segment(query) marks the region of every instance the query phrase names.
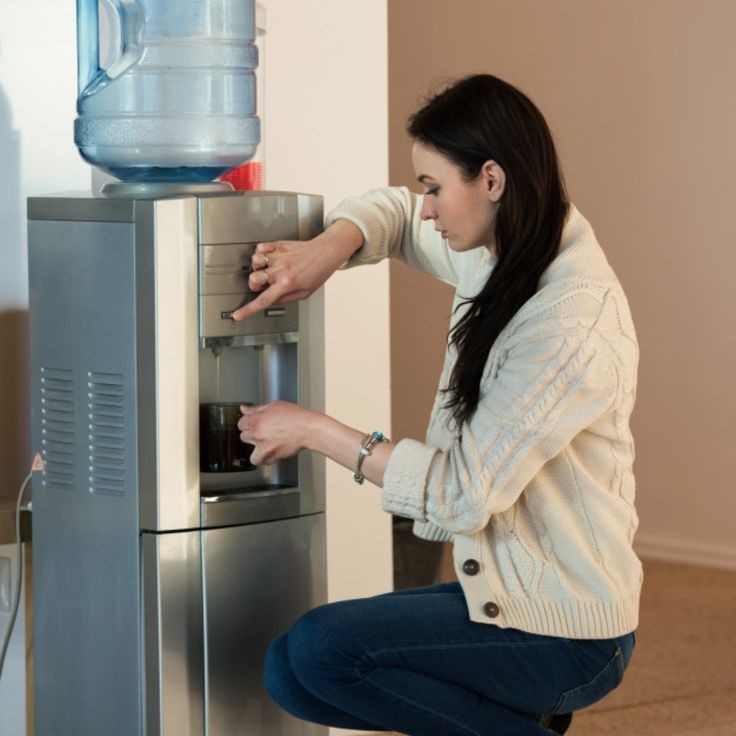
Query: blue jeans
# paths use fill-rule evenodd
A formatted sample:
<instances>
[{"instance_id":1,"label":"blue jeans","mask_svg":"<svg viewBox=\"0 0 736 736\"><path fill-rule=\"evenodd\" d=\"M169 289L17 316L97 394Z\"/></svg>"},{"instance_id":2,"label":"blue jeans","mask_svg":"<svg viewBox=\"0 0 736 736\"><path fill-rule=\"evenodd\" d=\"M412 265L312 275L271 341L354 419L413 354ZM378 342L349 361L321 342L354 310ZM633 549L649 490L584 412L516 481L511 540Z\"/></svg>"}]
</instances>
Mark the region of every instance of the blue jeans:
<instances>
[{"instance_id":1,"label":"blue jeans","mask_svg":"<svg viewBox=\"0 0 736 736\"><path fill-rule=\"evenodd\" d=\"M634 647L634 634L606 640L579 640L537 635L470 621L460 584L453 582L320 606L305 614L271 645L266 657L264 674L266 690L281 707L302 720L349 729L376 731L396 731L412 736L547 736L551 733L539 725L540 714L572 712L598 701L620 683Z\"/></svg>"}]
</instances>

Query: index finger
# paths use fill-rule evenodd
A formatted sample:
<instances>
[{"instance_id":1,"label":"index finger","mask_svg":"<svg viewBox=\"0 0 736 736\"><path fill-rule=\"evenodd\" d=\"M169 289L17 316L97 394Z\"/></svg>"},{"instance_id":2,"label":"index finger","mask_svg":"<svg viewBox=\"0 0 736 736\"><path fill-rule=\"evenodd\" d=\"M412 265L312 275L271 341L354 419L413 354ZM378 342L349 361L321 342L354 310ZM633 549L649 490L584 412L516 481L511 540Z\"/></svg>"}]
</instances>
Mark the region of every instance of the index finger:
<instances>
[{"instance_id":1,"label":"index finger","mask_svg":"<svg viewBox=\"0 0 736 736\"><path fill-rule=\"evenodd\" d=\"M270 286L262 292L255 298L236 310L232 314L232 319L236 321L241 321L258 313L266 309L276 302L283 295L284 289L277 284Z\"/></svg>"}]
</instances>

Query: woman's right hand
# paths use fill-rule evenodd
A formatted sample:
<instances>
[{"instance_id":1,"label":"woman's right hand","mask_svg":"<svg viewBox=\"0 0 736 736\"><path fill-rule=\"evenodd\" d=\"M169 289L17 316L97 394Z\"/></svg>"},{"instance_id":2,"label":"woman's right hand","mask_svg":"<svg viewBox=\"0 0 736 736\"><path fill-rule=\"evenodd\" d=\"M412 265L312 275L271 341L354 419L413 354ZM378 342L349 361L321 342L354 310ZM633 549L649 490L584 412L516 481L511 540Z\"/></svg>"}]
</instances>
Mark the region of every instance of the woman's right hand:
<instances>
[{"instance_id":1,"label":"woman's right hand","mask_svg":"<svg viewBox=\"0 0 736 736\"><path fill-rule=\"evenodd\" d=\"M363 234L357 226L346 220L338 220L325 231L309 241L280 241L259 243L252 258L249 290L262 293L232 313L232 318L238 321L245 319L275 304L291 302L309 297L363 244Z\"/></svg>"}]
</instances>

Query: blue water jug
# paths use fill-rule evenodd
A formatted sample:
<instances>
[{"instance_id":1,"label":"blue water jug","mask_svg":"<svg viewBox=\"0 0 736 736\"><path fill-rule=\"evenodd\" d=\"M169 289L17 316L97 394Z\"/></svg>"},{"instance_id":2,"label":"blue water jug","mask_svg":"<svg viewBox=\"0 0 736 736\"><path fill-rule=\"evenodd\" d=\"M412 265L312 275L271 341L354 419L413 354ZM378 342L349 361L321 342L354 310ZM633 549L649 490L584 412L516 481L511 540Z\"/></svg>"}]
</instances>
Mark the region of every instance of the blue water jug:
<instances>
[{"instance_id":1,"label":"blue water jug","mask_svg":"<svg viewBox=\"0 0 736 736\"><path fill-rule=\"evenodd\" d=\"M259 56L255 43L255 0L104 0L102 24L97 0L77 0L77 28L79 87L74 136L83 159L122 180L132 182L206 182L253 157L260 139L260 128L257 116L255 73ZM100 40L108 44L104 69L100 65Z\"/></svg>"}]
</instances>

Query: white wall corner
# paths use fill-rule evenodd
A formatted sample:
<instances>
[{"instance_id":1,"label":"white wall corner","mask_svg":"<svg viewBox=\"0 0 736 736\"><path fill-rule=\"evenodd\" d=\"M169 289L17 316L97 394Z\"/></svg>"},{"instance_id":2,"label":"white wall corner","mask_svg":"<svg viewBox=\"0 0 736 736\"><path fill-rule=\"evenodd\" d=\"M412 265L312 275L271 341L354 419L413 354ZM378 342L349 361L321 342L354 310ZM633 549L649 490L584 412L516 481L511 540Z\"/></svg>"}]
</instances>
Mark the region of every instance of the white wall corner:
<instances>
[{"instance_id":1,"label":"white wall corner","mask_svg":"<svg viewBox=\"0 0 736 736\"><path fill-rule=\"evenodd\" d=\"M327 212L343 198L388 183L388 71L387 0L364 3L341 0L263 0L267 13L267 33L262 72L265 76L265 177L268 188L322 194ZM377 428L390 435L390 355L388 263L337 274L325 286L326 411L350 426L369 432ZM381 510L380 490L367 483L359 487L353 482L350 471L329 462L326 470L328 582L329 601L366 596L388 591L392 585L391 517ZM330 728L331 736L349 732Z\"/></svg>"},{"instance_id":2,"label":"white wall corner","mask_svg":"<svg viewBox=\"0 0 736 736\"><path fill-rule=\"evenodd\" d=\"M388 183L388 87L387 0L358 4L341 0L310 0L301 4L288 0L265 0L268 21L264 60L265 88L265 176L268 187L323 194L327 211L346 196ZM388 264L337 273L325 287L326 411L341 421L368 432L378 428L390 435L390 356ZM381 510L380 491L368 483L358 488L347 469L327 463L327 517L328 595L330 601L376 594L392 589L391 517ZM330 729L333 736L346 731Z\"/></svg>"}]
</instances>

